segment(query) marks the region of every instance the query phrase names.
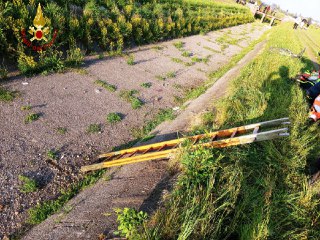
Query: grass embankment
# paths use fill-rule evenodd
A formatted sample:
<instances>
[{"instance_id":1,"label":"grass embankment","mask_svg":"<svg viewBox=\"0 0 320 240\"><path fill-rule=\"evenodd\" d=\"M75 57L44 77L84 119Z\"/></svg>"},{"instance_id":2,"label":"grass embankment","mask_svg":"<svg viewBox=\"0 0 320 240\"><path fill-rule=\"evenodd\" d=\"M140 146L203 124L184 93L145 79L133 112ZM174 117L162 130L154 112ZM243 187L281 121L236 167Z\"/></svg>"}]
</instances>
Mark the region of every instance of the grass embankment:
<instances>
[{"instance_id":1,"label":"grass embankment","mask_svg":"<svg viewBox=\"0 0 320 240\"><path fill-rule=\"evenodd\" d=\"M278 140L225 149L198 149L194 151L187 150L180 159L182 171L172 192L167 199L163 207L157 211L145 225L145 231L137 238L154 239L320 239L320 207L318 193L320 189L319 183L312 187L308 185L308 165L317 158L320 148L318 141L320 135L318 126L308 126L307 121L308 108L302 91L290 79L302 69L311 66L310 61L295 59L275 53L269 52L269 47L276 47L287 48L294 52L299 52L302 47L289 25L282 25L272 30L269 42L263 53L244 68L240 76L235 80L228 97L218 103L218 110L215 125L207 130L224 128L289 116L291 121L291 133L290 137Z\"/></svg>"},{"instance_id":2,"label":"grass embankment","mask_svg":"<svg viewBox=\"0 0 320 240\"><path fill-rule=\"evenodd\" d=\"M253 18L248 8L234 4L225 4L208 0L201 1L193 0L159 0L155 1L143 0L118 1L114 0L107 1L95 0L86 1L82 0L76 1L72 0L38 1L21 1L0 2L0 54L4 56L10 56L16 59L21 72L27 74L62 70L65 66L79 65L83 60L83 52L90 52L104 49L110 53L120 53L124 47L133 44L141 44L206 32L216 29L252 22ZM39 54L23 44L21 40L21 29L27 29L32 26L36 11L39 2L41 2L46 20L46 27L49 27L50 33L46 36L49 43L53 37L53 33L56 28L58 32L53 48ZM32 38L31 34L27 33L27 39ZM39 44L46 44L42 39ZM62 51L66 53L64 57Z\"/></svg>"},{"instance_id":3,"label":"grass embankment","mask_svg":"<svg viewBox=\"0 0 320 240\"><path fill-rule=\"evenodd\" d=\"M310 54L312 54L314 58L317 62L319 65L320 59L319 53L320 51L320 31L317 29L313 28L309 28L307 31L299 29L296 33L304 44L304 45L310 49Z\"/></svg>"}]
</instances>

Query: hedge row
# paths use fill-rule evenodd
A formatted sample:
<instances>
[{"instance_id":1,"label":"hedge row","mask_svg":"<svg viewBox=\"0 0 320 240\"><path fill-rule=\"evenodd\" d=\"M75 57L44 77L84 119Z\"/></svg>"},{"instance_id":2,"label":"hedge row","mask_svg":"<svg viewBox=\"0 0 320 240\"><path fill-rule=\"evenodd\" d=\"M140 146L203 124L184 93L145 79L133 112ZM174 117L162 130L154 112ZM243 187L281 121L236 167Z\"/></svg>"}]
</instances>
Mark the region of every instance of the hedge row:
<instances>
[{"instance_id":1,"label":"hedge row","mask_svg":"<svg viewBox=\"0 0 320 240\"><path fill-rule=\"evenodd\" d=\"M54 50L51 49L50 53L42 57L42 59L53 55L59 58L59 54L56 50L63 51L75 49L79 47L87 52L98 49L121 52L125 46L154 42L166 39L181 37L253 21L253 18L247 8L241 6L222 4L207 0L200 1L192 0L95 0L88 1L80 0L45 0L39 1L33 0L0 1L0 54L13 57L23 63L27 61L34 67L38 64L39 58L37 54L22 43L21 30L33 25L33 20L36 14L37 4L41 3L46 21L46 25L50 28L49 36L54 35L54 29L58 30L54 45ZM27 36L32 37L27 31ZM48 37L48 43L52 40Z\"/></svg>"}]
</instances>

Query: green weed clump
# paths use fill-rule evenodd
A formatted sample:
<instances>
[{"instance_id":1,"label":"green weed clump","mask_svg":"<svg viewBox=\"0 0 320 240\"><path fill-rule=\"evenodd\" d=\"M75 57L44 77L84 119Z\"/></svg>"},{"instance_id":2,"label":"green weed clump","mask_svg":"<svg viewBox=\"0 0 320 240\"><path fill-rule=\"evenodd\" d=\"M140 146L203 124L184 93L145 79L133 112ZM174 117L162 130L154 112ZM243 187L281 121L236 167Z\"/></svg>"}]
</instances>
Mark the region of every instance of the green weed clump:
<instances>
[{"instance_id":1,"label":"green weed clump","mask_svg":"<svg viewBox=\"0 0 320 240\"><path fill-rule=\"evenodd\" d=\"M89 133L97 133L101 132L102 128L101 129L101 124L90 124L87 129L86 132Z\"/></svg>"},{"instance_id":2,"label":"green weed clump","mask_svg":"<svg viewBox=\"0 0 320 240\"><path fill-rule=\"evenodd\" d=\"M39 119L40 118L40 114L36 113L32 113L28 114L25 118L24 121L27 125L27 123L31 123Z\"/></svg>"},{"instance_id":3,"label":"green weed clump","mask_svg":"<svg viewBox=\"0 0 320 240\"><path fill-rule=\"evenodd\" d=\"M228 96L216 103L218 111L215 120L215 129L224 129L284 117L289 117L291 122L290 137L264 142L222 149L215 149L193 148L187 143L184 151L178 161L181 172L173 190L166 198L164 205L151 217L144 230L140 230L141 239L171 239L309 239L320 239L320 225L316 224L320 218L319 184L312 186L308 185L309 174L305 168L319 157L320 146L316 143L320 136L317 125L308 125L308 107L302 90L295 84L289 80L303 69L312 66L311 61L304 59L295 59L268 51L269 47L276 46L286 48L298 53L302 46L288 23L273 29L270 34L270 39L263 53L246 66L235 80L230 89ZM204 131L213 131L211 127L207 126ZM206 120L212 121L212 116L205 116ZM292 40L287 41L288 37Z\"/></svg>"},{"instance_id":4,"label":"green weed clump","mask_svg":"<svg viewBox=\"0 0 320 240\"><path fill-rule=\"evenodd\" d=\"M192 55L192 53L187 51L184 51L184 53L183 51L181 55L184 57L191 57Z\"/></svg>"},{"instance_id":5,"label":"green weed clump","mask_svg":"<svg viewBox=\"0 0 320 240\"><path fill-rule=\"evenodd\" d=\"M58 133L62 135L67 133L68 129L64 127L59 127L56 129Z\"/></svg>"},{"instance_id":6,"label":"green weed clump","mask_svg":"<svg viewBox=\"0 0 320 240\"><path fill-rule=\"evenodd\" d=\"M149 88L153 85L152 84L151 82L144 82L146 83L142 83L141 86L145 88Z\"/></svg>"},{"instance_id":7,"label":"green weed clump","mask_svg":"<svg viewBox=\"0 0 320 240\"><path fill-rule=\"evenodd\" d=\"M155 76L157 79L163 81L171 78L175 78L176 76L176 72L174 71L170 71L162 75L159 75Z\"/></svg>"},{"instance_id":8,"label":"green weed clump","mask_svg":"<svg viewBox=\"0 0 320 240\"><path fill-rule=\"evenodd\" d=\"M58 151L56 151L52 149L50 149L47 153L47 157L52 160L57 160L58 158Z\"/></svg>"},{"instance_id":9,"label":"green weed clump","mask_svg":"<svg viewBox=\"0 0 320 240\"><path fill-rule=\"evenodd\" d=\"M130 54L127 58L127 64L130 65L135 65L134 55L132 54Z\"/></svg>"},{"instance_id":10,"label":"green weed clump","mask_svg":"<svg viewBox=\"0 0 320 240\"><path fill-rule=\"evenodd\" d=\"M20 108L22 111L31 110L32 108L32 106L30 105L25 105Z\"/></svg>"},{"instance_id":11,"label":"green weed clump","mask_svg":"<svg viewBox=\"0 0 320 240\"><path fill-rule=\"evenodd\" d=\"M131 103L132 108L135 109L141 108L143 105L144 104L142 100L135 96L138 92L137 90L122 90L120 93L120 97L126 101L130 103Z\"/></svg>"},{"instance_id":12,"label":"green weed clump","mask_svg":"<svg viewBox=\"0 0 320 240\"><path fill-rule=\"evenodd\" d=\"M112 123L110 124L114 124L121 121L122 119L122 117L120 113L109 113L106 118L107 122Z\"/></svg>"},{"instance_id":13,"label":"green weed clump","mask_svg":"<svg viewBox=\"0 0 320 240\"><path fill-rule=\"evenodd\" d=\"M34 192L38 190L38 185L36 181L35 180L25 176L21 175L18 176L19 180L24 184L20 186L20 191L24 193L29 193Z\"/></svg>"},{"instance_id":14,"label":"green weed clump","mask_svg":"<svg viewBox=\"0 0 320 240\"><path fill-rule=\"evenodd\" d=\"M14 92L12 92L3 88L0 85L0 101L8 102L13 100L15 97L15 96Z\"/></svg>"},{"instance_id":15,"label":"green weed clump","mask_svg":"<svg viewBox=\"0 0 320 240\"><path fill-rule=\"evenodd\" d=\"M102 87L111 92L115 92L117 89L118 88L114 85L113 85L101 80L97 80L96 79L95 84Z\"/></svg>"},{"instance_id":16,"label":"green weed clump","mask_svg":"<svg viewBox=\"0 0 320 240\"><path fill-rule=\"evenodd\" d=\"M184 45L185 44L181 41L179 41L172 44L177 48L177 49L182 50L182 49Z\"/></svg>"}]
</instances>

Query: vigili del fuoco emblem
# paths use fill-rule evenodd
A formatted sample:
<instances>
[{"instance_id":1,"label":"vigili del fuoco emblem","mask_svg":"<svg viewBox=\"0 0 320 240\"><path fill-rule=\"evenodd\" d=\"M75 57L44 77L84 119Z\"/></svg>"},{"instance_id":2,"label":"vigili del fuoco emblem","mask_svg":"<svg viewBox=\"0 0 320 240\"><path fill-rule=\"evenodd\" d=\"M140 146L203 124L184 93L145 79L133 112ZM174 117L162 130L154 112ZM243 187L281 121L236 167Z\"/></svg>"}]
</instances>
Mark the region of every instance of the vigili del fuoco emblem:
<instances>
[{"instance_id":1,"label":"vigili del fuoco emblem","mask_svg":"<svg viewBox=\"0 0 320 240\"><path fill-rule=\"evenodd\" d=\"M52 38L50 42L48 44L48 35L50 31L49 29L50 28L45 26L46 24L45 18L44 18L42 10L40 3L39 4L37 10L36 15L33 21L34 26L30 26L29 29L28 33L31 35L31 39L29 40L25 30L24 28L21 32L22 36L22 40L25 45L31 48L36 51L40 51L45 50L50 47L51 47L55 40L57 35L57 30L54 30L54 33ZM40 44L44 42L47 42L44 44Z\"/></svg>"}]
</instances>

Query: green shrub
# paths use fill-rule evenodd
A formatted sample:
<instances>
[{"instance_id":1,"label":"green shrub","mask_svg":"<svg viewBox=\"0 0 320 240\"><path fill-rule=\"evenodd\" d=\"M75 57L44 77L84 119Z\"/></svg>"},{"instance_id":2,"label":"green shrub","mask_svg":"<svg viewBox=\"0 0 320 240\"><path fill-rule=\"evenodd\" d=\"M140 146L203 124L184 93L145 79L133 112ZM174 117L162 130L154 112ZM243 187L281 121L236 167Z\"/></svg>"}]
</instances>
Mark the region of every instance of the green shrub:
<instances>
[{"instance_id":1,"label":"green shrub","mask_svg":"<svg viewBox=\"0 0 320 240\"><path fill-rule=\"evenodd\" d=\"M82 65L84 60L84 56L80 49L81 48L73 48L69 50L67 50L67 52L66 65L72 67L77 67Z\"/></svg>"},{"instance_id":2,"label":"green shrub","mask_svg":"<svg viewBox=\"0 0 320 240\"><path fill-rule=\"evenodd\" d=\"M117 222L119 223L118 228L118 232L115 233L118 234L129 239L139 239L140 237L139 232L138 234L138 229L146 220L148 216L147 213L146 213L142 211L138 212L137 210L130 208L128 208L120 209L119 208L115 210L117 214Z\"/></svg>"},{"instance_id":3,"label":"green shrub","mask_svg":"<svg viewBox=\"0 0 320 240\"><path fill-rule=\"evenodd\" d=\"M36 1L15 1L0 2L0 55L13 57L17 60L19 68L23 74L33 74L43 72L60 71L66 66L77 66L82 64L83 57L79 47L88 53L98 47L111 53L120 53L125 45L148 43L206 32L224 27L228 27L253 21L253 17L248 9L237 5L223 4L208 0L200 1L195 0L173 1L164 0L158 1L100 1L94 0L82 1L67 0L63 2L59 1L42 2L44 15L47 20L46 24L49 28L48 41L52 40L54 28L59 30L52 49L48 49L49 54L42 58L35 52L21 42L20 29L26 29L33 24L32 21L35 17ZM64 58L53 51L63 51L67 54ZM181 50L183 46L183 42L177 42L176 46Z\"/></svg>"}]
</instances>

